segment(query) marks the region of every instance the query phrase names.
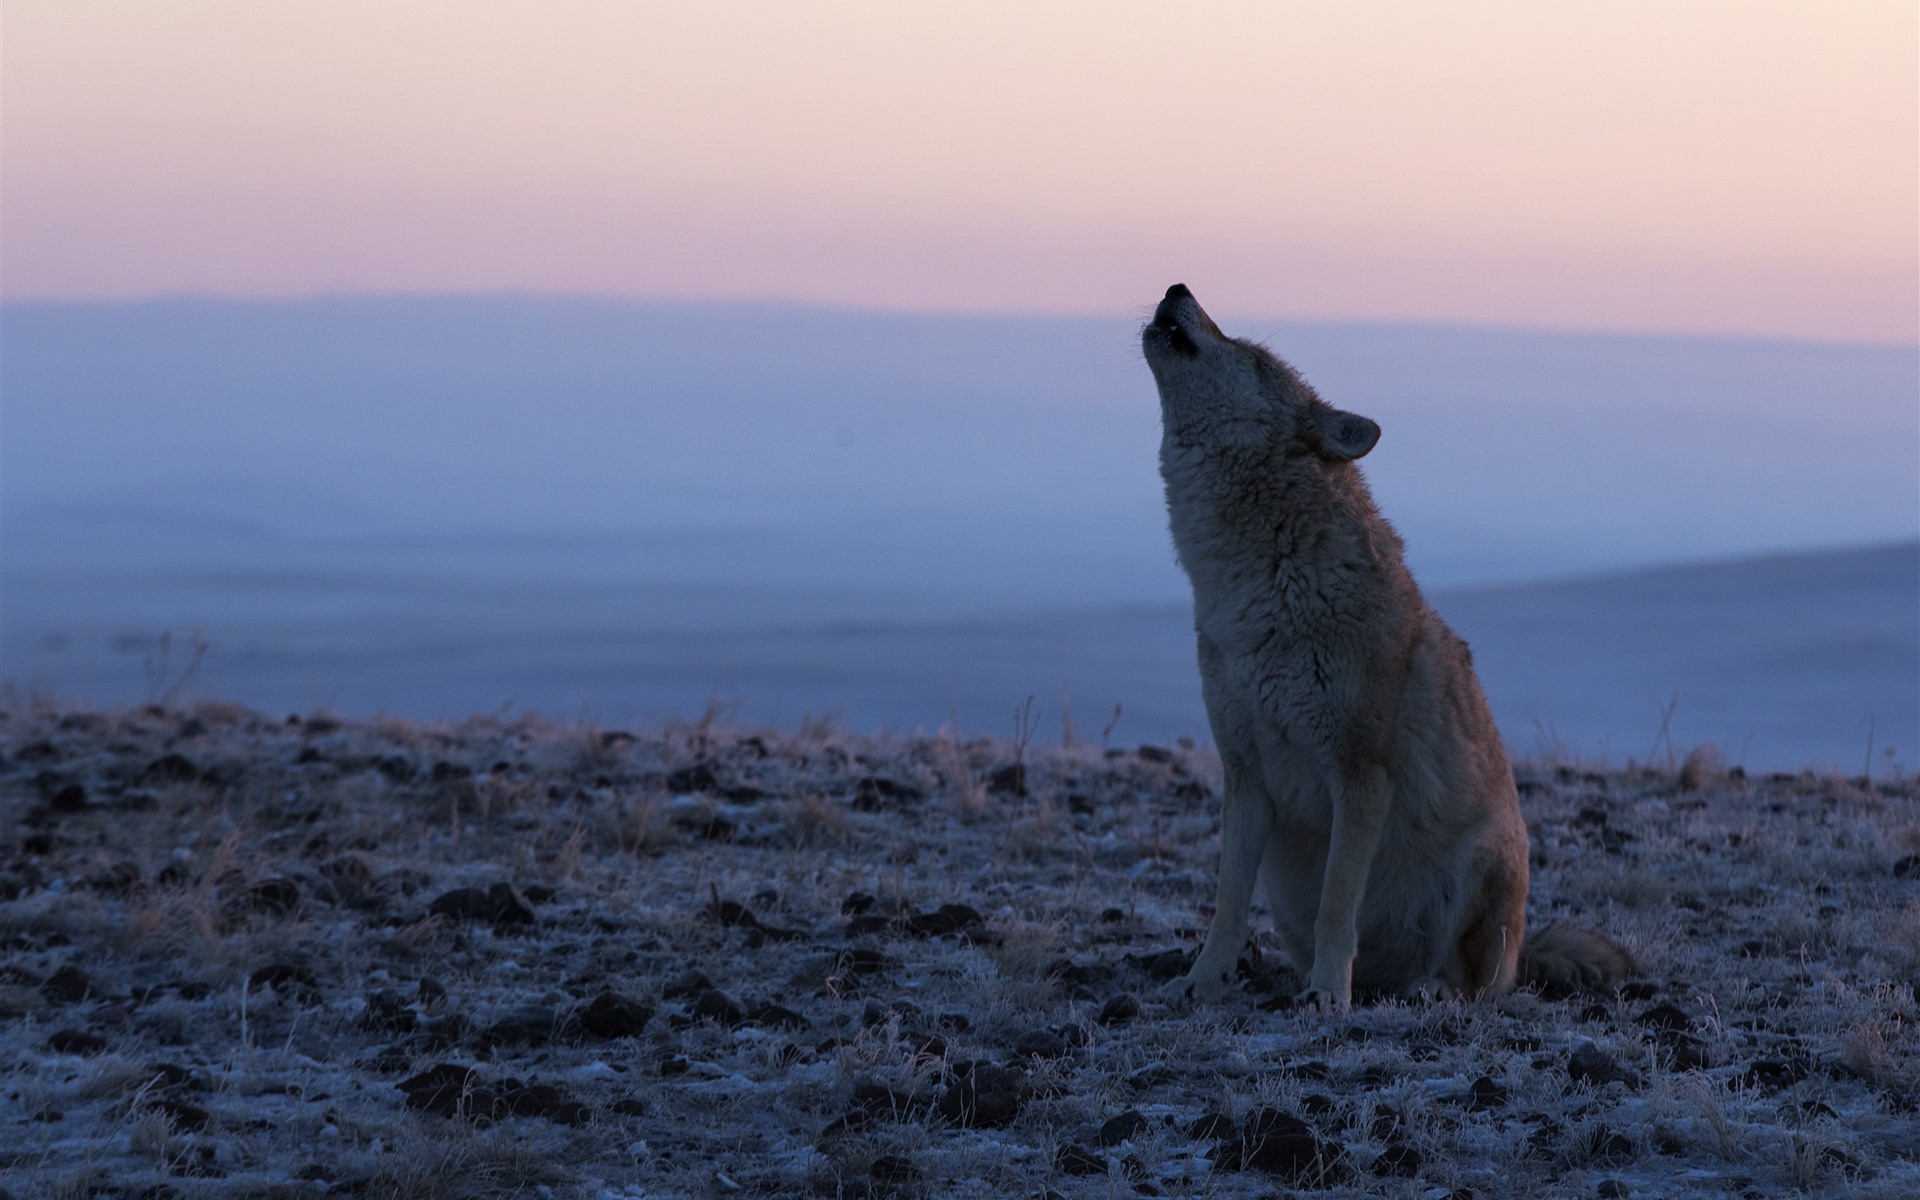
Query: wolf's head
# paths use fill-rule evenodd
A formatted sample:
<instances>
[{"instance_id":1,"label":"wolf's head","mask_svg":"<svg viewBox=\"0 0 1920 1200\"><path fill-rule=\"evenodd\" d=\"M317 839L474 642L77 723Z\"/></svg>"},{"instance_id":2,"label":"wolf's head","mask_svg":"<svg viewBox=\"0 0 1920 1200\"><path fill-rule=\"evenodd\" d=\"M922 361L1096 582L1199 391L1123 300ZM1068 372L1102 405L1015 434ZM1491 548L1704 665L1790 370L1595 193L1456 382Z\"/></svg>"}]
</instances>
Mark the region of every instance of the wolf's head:
<instances>
[{"instance_id":1,"label":"wolf's head","mask_svg":"<svg viewBox=\"0 0 1920 1200\"><path fill-rule=\"evenodd\" d=\"M1141 334L1144 354L1158 386L1166 429L1183 440L1278 444L1301 448L1331 462L1347 462L1365 455L1377 441L1381 431L1373 420L1328 406L1290 366L1257 343L1227 337L1207 315L1184 284L1174 284Z\"/></svg>"}]
</instances>

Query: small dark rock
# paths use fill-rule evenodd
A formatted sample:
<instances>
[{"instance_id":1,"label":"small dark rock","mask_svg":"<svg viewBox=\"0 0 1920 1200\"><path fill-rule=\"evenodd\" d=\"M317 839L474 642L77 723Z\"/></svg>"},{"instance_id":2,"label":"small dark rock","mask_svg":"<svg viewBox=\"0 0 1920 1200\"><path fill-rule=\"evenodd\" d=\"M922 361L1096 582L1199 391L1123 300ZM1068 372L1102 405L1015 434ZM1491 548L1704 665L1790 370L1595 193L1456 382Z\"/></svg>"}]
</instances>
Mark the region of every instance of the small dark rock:
<instances>
[{"instance_id":1,"label":"small dark rock","mask_svg":"<svg viewBox=\"0 0 1920 1200\"><path fill-rule=\"evenodd\" d=\"M646 1103L638 1097L624 1097L615 1101L609 1106L609 1110L617 1115L637 1117L646 1115L648 1109Z\"/></svg>"},{"instance_id":2,"label":"small dark rock","mask_svg":"<svg viewBox=\"0 0 1920 1200\"><path fill-rule=\"evenodd\" d=\"M1076 1144L1068 1143L1061 1146L1055 1154L1054 1168L1065 1175L1081 1177L1107 1174L1107 1163L1102 1157Z\"/></svg>"},{"instance_id":3,"label":"small dark rock","mask_svg":"<svg viewBox=\"0 0 1920 1200\"><path fill-rule=\"evenodd\" d=\"M1016 1117L1028 1098L1030 1087L1024 1075L1009 1069L979 1062L958 1077L939 1099L937 1109L941 1116L951 1123L967 1127L984 1128L1006 1125Z\"/></svg>"},{"instance_id":4,"label":"small dark rock","mask_svg":"<svg viewBox=\"0 0 1920 1200\"><path fill-rule=\"evenodd\" d=\"M1601 1181L1596 1188L1595 1196L1600 1200L1624 1200L1631 1195L1630 1187L1619 1181L1610 1179Z\"/></svg>"},{"instance_id":5,"label":"small dark rock","mask_svg":"<svg viewBox=\"0 0 1920 1200\"><path fill-rule=\"evenodd\" d=\"M1236 1138L1238 1134L1238 1127L1231 1117L1219 1112L1209 1112L1193 1121L1185 1130L1187 1137L1199 1141L1221 1141Z\"/></svg>"},{"instance_id":6,"label":"small dark rock","mask_svg":"<svg viewBox=\"0 0 1920 1200\"><path fill-rule=\"evenodd\" d=\"M389 988L367 994L365 1004L358 1021L359 1028L369 1032L399 1034L411 1032L416 1024L417 1016L399 994Z\"/></svg>"},{"instance_id":7,"label":"small dark rock","mask_svg":"<svg viewBox=\"0 0 1920 1200\"><path fill-rule=\"evenodd\" d=\"M1026 1032L1017 1039L1013 1053L1022 1058L1056 1058L1068 1054L1071 1049L1067 1039L1054 1029L1043 1029Z\"/></svg>"},{"instance_id":8,"label":"small dark rock","mask_svg":"<svg viewBox=\"0 0 1920 1200\"><path fill-rule=\"evenodd\" d=\"M90 978L77 967L66 965L58 969L41 984L41 992L53 1003L73 1003L81 1001L94 991L94 986Z\"/></svg>"},{"instance_id":9,"label":"small dark rock","mask_svg":"<svg viewBox=\"0 0 1920 1200\"><path fill-rule=\"evenodd\" d=\"M509 1009L483 1032L481 1039L485 1045L541 1045L551 1040L556 1029L557 1018L553 1009L540 1005L522 1005Z\"/></svg>"},{"instance_id":10,"label":"small dark rock","mask_svg":"<svg viewBox=\"0 0 1920 1200\"><path fill-rule=\"evenodd\" d=\"M667 774L665 784L668 790L681 794L689 794L713 791L720 784L712 763L698 762L675 769Z\"/></svg>"},{"instance_id":11,"label":"small dark rock","mask_svg":"<svg viewBox=\"0 0 1920 1200\"><path fill-rule=\"evenodd\" d=\"M752 928L759 925L758 919L748 907L730 899L716 899L708 904L702 911L702 915L717 921L721 926Z\"/></svg>"},{"instance_id":12,"label":"small dark rock","mask_svg":"<svg viewBox=\"0 0 1920 1200\"><path fill-rule=\"evenodd\" d=\"M485 889L470 887L455 889L439 896L429 904L428 913L454 919L488 921L499 926L533 924L537 920L529 902L511 883L500 882Z\"/></svg>"},{"instance_id":13,"label":"small dark rock","mask_svg":"<svg viewBox=\"0 0 1920 1200\"><path fill-rule=\"evenodd\" d=\"M249 988L271 988L282 996L309 1005L320 1003L320 985L316 977L308 970L296 964L276 963L254 971L248 980Z\"/></svg>"},{"instance_id":14,"label":"small dark rock","mask_svg":"<svg viewBox=\"0 0 1920 1200\"><path fill-rule=\"evenodd\" d=\"M604 992L575 1013L573 1020L576 1027L593 1038L610 1039L640 1036L654 1011L640 1002L612 992Z\"/></svg>"},{"instance_id":15,"label":"small dark rock","mask_svg":"<svg viewBox=\"0 0 1920 1200\"><path fill-rule=\"evenodd\" d=\"M1641 1013L1635 1018L1636 1022L1651 1029L1670 1032L1683 1032L1689 1030L1692 1026L1691 1018L1682 1010L1670 1003L1662 1003Z\"/></svg>"},{"instance_id":16,"label":"small dark rock","mask_svg":"<svg viewBox=\"0 0 1920 1200\"><path fill-rule=\"evenodd\" d=\"M244 909L279 916L290 914L298 906L300 894L297 884L290 880L279 878L271 878L256 882L247 887L236 899L237 904Z\"/></svg>"},{"instance_id":17,"label":"small dark rock","mask_svg":"<svg viewBox=\"0 0 1920 1200\"><path fill-rule=\"evenodd\" d=\"M895 1155L882 1155L873 1160L869 1167L869 1176L878 1183L890 1186L908 1185L921 1180L921 1172L909 1159Z\"/></svg>"},{"instance_id":18,"label":"small dark rock","mask_svg":"<svg viewBox=\"0 0 1920 1200\"><path fill-rule=\"evenodd\" d=\"M877 903L877 898L871 894L857 891L848 895L843 901L840 908L841 914L845 916L855 916L865 913Z\"/></svg>"},{"instance_id":19,"label":"small dark rock","mask_svg":"<svg viewBox=\"0 0 1920 1200\"><path fill-rule=\"evenodd\" d=\"M1131 955L1127 958L1151 979L1172 979L1184 975L1191 967L1194 957L1194 953L1176 948L1147 954L1136 957Z\"/></svg>"},{"instance_id":20,"label":"small dark rock","mask_svg":"<svg viewBox=\"0 0 1920 1200\"><path fill-rule=\"evenodd\" d=\"M106 1039L90 1032L74 1029L62 1029L52 1034L48 1040L48 1046L57 1053L86 1056L104 1051L107 1045Z\"/></svg>"},{"instance_id":21,"label":"small dark rock","mask_svg":"<svg viewBox=\"0 0 1920 1200\"><path fill-rule=\"evenodd\" d=\"M137 778L139 786L161 786L202 781L207 777L205 772L197 765L177 753L169 753L150 762Z\"/></svg>"},{"instance_id":22,"label":"small dark rock","mask_svg":"<svg viewBox=\"0 0 1920 1200\"><path fill-rule=\"evenodd\" d=\"M1768 1058L1755 1061L1741 1077L1747 1085L1764 1087L1770 1090L1779 1090L1799 1082L1807 1077L1808 1071L1804 1063L1788 1058Z\"/></svg>"},{"instance_id":23,"label":"small dark rock","mask_svg":"<svg viewBox=\"0 0 1920 1200\"><path fill-rule=\"evenodd\" d=\"M993 771L985 778L988 791L996 793L1024 797L1028 795L1028 773L1024 763L1015 763L1004 766Z\"/></svg>"},{"instance_id":24,"label":"small dark rock","mask_svg":"<svg viewBox=\"0 0 1920 1200\"><path fill-rule=\"evenodd\" d=\"M1175 759L1172 752L1164 748L1149 744L1142 744L1137 749L1136 754L1143 762L1162 763L1170 763Z\"/></svg>"},{"instance_id":25,"label":"small dark rock","mask_svg":"<svg viewBox=\"0 0 1920 1200\"><path fill-rule=\"evenodd\" d=\"M693 1018L711 1020L725 1028L732 1028L743 1023L747 1018L747 1010L739 1001L717 988L708 988L696 996L689 1012Z\"/></svg>"},{"instance_id":26,"label":"small dark rock","mask_svg":"<svg viewBox=\"0 0 1920 1200\"><path fill-rule=\"evenodd\" d=\"M1602 1126L1594 1129L1586 1143L1588 1157L1593 1161L1604 1164L1615 1165L1630 1161L1635 1156L1636 1148L1632 1139L1626 1135Z\"/></svg>"},{"instance_id":27,"label":"small dark rock","mask_svg":"<svg viewBox=\"0 0 1920 1200\"><path fill-rule=\"evenodd\" d=\"M1414 1147L1403 1143L1392 1143L1374 1159L1369 1169L1374 1176L1411 1178L1417 1176L1423 1162L1422 1154Z\"/></svg>"},{"instance_id":28,"label":"small dark rock","mask_svg":"<svg viewBox=\"0 0 1920 1200\"><path fill-rule=\"evenodd\" d=\"M1138 1136L1150 1127L1150 1122L1136 1110L1128 1110L1106 1121L1098 1132L1097 1141L1102 1146L1116 1146Z\"/></svg>"},{"instance_id":29,"label":"small dark rock","mask_svg":"<svg viewBox=\"0 0 1920 1200\"><path fill-rule=\"evenodd\" d=\"M1920 854L1908 854L1896 861L1892 868L1892 874L1897 878L1920 878Z\"/></svg>"},{"instance_id":30,"label":"small dark rock","mask_svg":"<svg viewBox=\"0 0 1920 1200\"><path fill-rule=\"evenodd\" d=\"M82 812L87 808L88 800L86 789L78 783L69 783L54 792L48 799L48 806L54 813L71 814Z\"/></svg>"},{"instance_id":31,"label":"small dark rock","mask_svg":"<svg viewBox=\"0 0 1920 1200\"><path fill-rule=\"evenodd\" d=\"M1142 1016L1143 1008L1139 997L1131 993L1121 993L1110 998L1103 1006L1096 1018L1098 1025L1107 1026L1126 1023Z\"/></svg>"},{"instance_id":32,"label":"small dark rock","mask_svg":"<svg viewBox=\"0 0 1920 1200\"><path fill-rule=\"evenodd\" d=\"M181 1132L204 1132L211 1126L211 1114L204 1108L175 1098L165 1097L147 1103L143 1107L163 1114L174 1129Z\"/></svg>"},{"instance_id":33,"label":"small dark rock","mask_svg":"<svg viewBox=\"0 0 1920 1200\"><path fill-rule=\"evenodd\" d=\"M1637 1088L1639 1084L1637 1075L1617 1062L1614 1058L1592 1042L1583 1042L1571 1055L1568 1065L1569 1076L1574 1083L1590 1083L1597 1088L1616 1081L1626 1084L1630 1088Z\"/></svg>"},{"instance_id":34,"label":"small dark rock","mask_svg":"<svg viewBox=\"0 0 1920 1200\"><path fill-rule=\"evenodd\" d=\"M540 1117L561 1125L578 1126L586 1123L591 1113L586 1106L570 1098L554 1086L537 1084L528 1086L507 1086L499 1094L499 1106L506 1114Z\"/></svg>"},{"instance_id":35,"label":"small dark rock","mask_svg":"<svg viewBox=\"0 0 1920 1200\"><path fill-rule=\"evenodd\" d=\"M406 1096L405 1104L408 1108L435 1113L442 1116L469 1115L473 1110L478 1074L475 1068L453 1064L439 1064L396 1085Z\"/></svg>"},{"instance_id":36,"label":"small dark rock","mask_svg":"<svg viewBox=\"0 0 1920 1200\"><path fill-rule=\"evenodd\" d=\"M1509 1090L1485 1075L1472 1082L1465 1098L1467 1107L1473 1111L1487 1111L1507 1106L1510 1097Z\"/></svg>"},{"instance_id":37,"label":"small dark rock","mask_svg":"<svg viewBox=\"0 0 1920 1200\"><path fill-rule=\"evenodd\" d=\"M763 1003L752 1009L747 1015L747 1019L756 1025L767 1028L779 1028L795 1030L804 1030L810 1027L810 1023L806 1017L795 1010L773 1003Z\"/></svg>"},{"instance_id":38,"label":"small dark rock","mask_svg":"<svg viewBox=\"0 0 1920 1200\"><path fill-rule=\"evenodd\" d=\"M663 985L662 1000L673 1000L694 997L714 987L714 981L703 971L693 967Z\"/></svg>"}]
</instances>

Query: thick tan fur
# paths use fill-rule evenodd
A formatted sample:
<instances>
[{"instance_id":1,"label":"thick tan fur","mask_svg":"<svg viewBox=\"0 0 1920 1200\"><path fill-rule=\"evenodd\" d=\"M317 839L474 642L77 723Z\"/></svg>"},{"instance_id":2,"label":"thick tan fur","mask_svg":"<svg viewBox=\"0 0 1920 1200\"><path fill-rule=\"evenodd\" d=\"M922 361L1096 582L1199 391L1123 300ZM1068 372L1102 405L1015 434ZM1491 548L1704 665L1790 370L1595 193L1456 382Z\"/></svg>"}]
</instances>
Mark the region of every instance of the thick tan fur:
<instances>
[{"instance_id":1,"label":"thick tan fur","mask_svg":"<svg viewBox=\"0 0 1920 1200\"><path fill-rule=\"evenodd\" d=\"M1330 407L1286 364L1262 347L1223 335L1184 286L1174 285L1141 337L1163 404L1161 464L1176 551L1192 582L1203 696L1224 769L1221 864L1216 914L1194 966L1168 990L1179 997L1215 998L1229 984L1247 933L1247 909L1257 876L1263 874L1278 933L1308 983L1303 998L1337 1010L1348 1008L1355 990L1431 996L1499 993L1525 978L1598 984L1629 969L1624 951L1600 935L1552 930L1524 949L1529 845L1509 763L1464 645L1428 606L1403 562L1401 539L1380 514L1354 461L1372 448L1380 432L1371 420Z\"/></svg>"}]
</instances>

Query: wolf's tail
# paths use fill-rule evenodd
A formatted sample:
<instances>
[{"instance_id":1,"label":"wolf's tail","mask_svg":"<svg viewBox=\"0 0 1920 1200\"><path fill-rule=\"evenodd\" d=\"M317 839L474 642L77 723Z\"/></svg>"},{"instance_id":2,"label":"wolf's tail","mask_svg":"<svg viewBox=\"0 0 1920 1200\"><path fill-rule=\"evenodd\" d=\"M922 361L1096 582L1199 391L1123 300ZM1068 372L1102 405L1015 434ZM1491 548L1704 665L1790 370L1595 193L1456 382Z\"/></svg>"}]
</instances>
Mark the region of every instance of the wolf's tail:
<instances>
[{"instance_id":1,"label":"wolf's tail","mask_svg":"<svg viewBox=\"0 0 1920 1200\"><path fill-rule=\"evenodd\" d=\"M1600 988L1635 971L1635 963L1629 952L1615 941L1597 933L1560 925L1551 925L1529 935L1523 944L1518 961L1517 979L1524 985L1559 989Z\"/></svg>"}]
</instances>

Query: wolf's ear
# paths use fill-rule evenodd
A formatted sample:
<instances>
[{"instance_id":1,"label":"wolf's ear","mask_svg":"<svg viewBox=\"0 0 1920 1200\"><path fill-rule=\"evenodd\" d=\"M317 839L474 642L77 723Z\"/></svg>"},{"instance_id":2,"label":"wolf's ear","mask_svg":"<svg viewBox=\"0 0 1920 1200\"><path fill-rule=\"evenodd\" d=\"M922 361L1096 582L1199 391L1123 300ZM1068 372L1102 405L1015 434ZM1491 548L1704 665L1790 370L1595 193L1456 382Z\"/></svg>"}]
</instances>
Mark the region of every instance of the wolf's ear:
<instances>
[{"instance_id":1,"label":"wolf's ear","mask_svg":"<svg viewBox=\"0 0 1920 1200\"><path fill-rule=\"evenodd\" d=\"M1360 458L1370 451L1378 441L1381 432L1377 423L1363 416L1343 411L1324 404L1315 404L1310 410L1304 431L1306 441L1322 459L1335 462L1345 462Z\"/></svg>"}]
</instances>

